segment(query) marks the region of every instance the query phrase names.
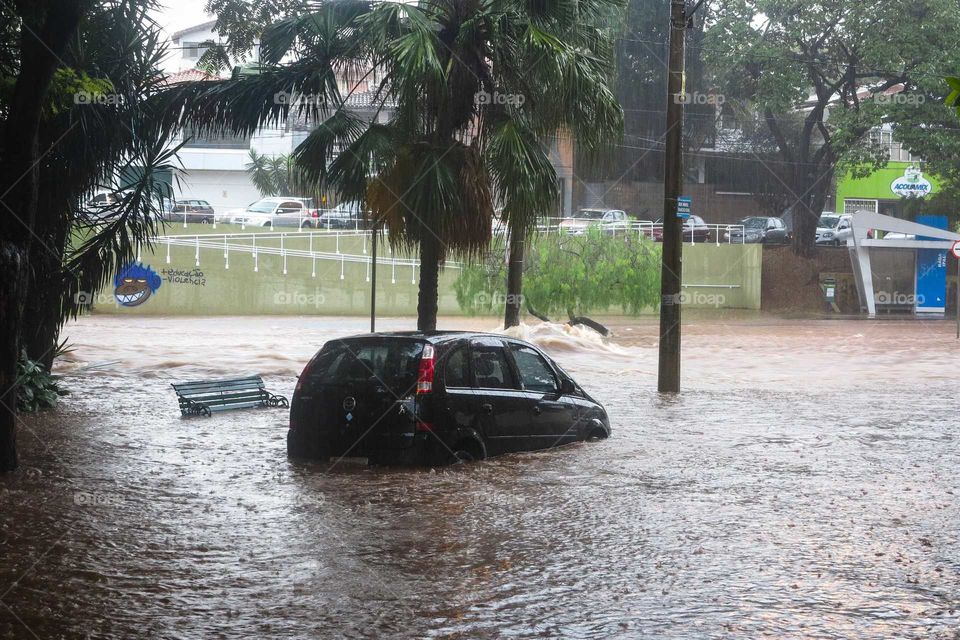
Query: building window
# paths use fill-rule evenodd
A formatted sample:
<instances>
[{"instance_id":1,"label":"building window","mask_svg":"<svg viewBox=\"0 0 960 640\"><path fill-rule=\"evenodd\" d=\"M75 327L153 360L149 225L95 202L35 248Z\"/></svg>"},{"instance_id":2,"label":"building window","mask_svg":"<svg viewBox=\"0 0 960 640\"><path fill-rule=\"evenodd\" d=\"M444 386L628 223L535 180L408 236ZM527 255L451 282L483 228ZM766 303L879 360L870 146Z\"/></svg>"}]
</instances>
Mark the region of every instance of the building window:
<instances>
[{"instance_id":1,"label":"building window","mask_svg":"<svg viewBox=\"0 0 960 640\"><path fill-rule=\"evenodd\" d=\"M184 128L184 148L206 148L229 149L250 149L250 138L247 136L237 136L230 133L194 132L190 127Z\"/></svg>"},{"instance_id":2,"label":"building window","mask_svg":"<svg viewBox=\"0 0 960 640\"><path fill-rule=\"evenodd\" d=\"M878 208L878 200L858 199L848 199L850 198L844 200L844 214L852 214L863 211L874 213L876 213Z\"/></svg>"},{"instance_id":3,"label":"building window","mask_svg":"<svg viewBox=\"0 0 960 640\"><path fill-rule=\"evenodd\" d=\"M182 43L183 58L187 59L196 60L200 58L209 48L200 42L185 42Z\"/></svg>"}]
</instances>

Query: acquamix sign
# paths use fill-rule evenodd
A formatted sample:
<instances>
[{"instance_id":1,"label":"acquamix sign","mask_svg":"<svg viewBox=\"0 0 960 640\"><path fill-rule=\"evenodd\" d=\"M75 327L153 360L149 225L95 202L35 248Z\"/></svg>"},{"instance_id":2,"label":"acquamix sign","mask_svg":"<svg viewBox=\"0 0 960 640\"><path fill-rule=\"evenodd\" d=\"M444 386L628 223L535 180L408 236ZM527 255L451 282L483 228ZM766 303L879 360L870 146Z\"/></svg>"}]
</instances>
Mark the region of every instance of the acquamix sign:
<instances>
[{"instance_id":1,"label":"acquamix sign","mask_svg":"<svg viewBox=\"0 0 960 640\"><path fill-rule=\"evenodd\" d=\"M932 187L931 183L923 177L921 171L913 166L911 166L904 170L904 175L894 180L890 187L892 192L897 195L902 197L917 198L922 198L931 193Z\"/></svg>"}]
</instances>

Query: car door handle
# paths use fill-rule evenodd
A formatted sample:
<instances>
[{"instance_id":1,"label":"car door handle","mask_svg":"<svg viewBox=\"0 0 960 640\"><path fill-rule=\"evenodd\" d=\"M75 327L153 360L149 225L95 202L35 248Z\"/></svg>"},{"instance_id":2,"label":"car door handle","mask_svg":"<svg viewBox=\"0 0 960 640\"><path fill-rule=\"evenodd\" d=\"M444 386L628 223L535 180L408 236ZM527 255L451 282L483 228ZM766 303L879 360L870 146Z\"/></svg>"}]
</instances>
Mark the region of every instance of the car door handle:
<instances>
[{"instance_id":1,"label":"car door handle","mask_svg":"<svg viewBox=\"0 0 960 640\"><path fill-rule=\"evenodd\" d=\"M542 411L539 405L534 405L533 409L533 413L536 415L540 415Z\"/></svg>"},{"instance_id":2,"label":"car door handle","mask_svg":"<svg viewBox=\"0 0 960 640\"><path fill-rule=\"evenodd\" d=\"M483 403L481 406L482 411L487 414L491 414L493 412L493 408L491 404L489 403Z\"/></svg>"}]
</instances>

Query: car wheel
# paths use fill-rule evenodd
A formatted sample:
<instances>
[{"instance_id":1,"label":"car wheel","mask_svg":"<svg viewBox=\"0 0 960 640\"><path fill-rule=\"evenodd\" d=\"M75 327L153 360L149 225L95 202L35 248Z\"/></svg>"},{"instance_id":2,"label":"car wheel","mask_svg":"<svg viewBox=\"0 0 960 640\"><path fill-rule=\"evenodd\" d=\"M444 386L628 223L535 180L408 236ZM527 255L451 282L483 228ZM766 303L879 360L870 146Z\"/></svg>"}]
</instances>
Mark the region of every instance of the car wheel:
<instances>
[{"instance_id":1,"label":"car wheel","mask_svg":"<svg viewBox=\"0 0 960 640\"><path fill-rule=\"evenodd\" d=\"M607 439L608 435L605 429L601 427L594 427L588 435L586 439L587 442L596 442Z\"/></svg>"},{"instance_id":2,"label":"car wheel","mask_svg":"<svg viewBox=\"0 0 960 640\"><path fill-rule=\"evenodd\" d=\"M479 460L484 457L481 445L476 441L467 439L460 441L453 447L450 459L450 464L463 464Z\"/></svg>"}]
</instances>

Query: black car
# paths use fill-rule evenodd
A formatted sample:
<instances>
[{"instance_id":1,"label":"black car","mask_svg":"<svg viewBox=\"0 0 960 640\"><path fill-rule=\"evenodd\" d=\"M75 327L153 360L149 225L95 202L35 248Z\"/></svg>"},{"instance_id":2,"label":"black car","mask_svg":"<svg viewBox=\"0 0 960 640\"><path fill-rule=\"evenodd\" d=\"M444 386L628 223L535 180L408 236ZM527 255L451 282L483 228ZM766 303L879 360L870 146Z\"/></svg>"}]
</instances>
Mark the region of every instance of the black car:
<instances>
[{"instance_id":1,"label":"black car","mask_svg":"<svg viewBox=\"0 0 960 640\"><path fill-rule=\"evenodd\" d=\"M214 222L215 216L215 210L207 201L196 199L190 199L186 200L178 200L173 202L166 201L162 218L164 221L174 221L197 222L206 224Z\"/></svg>"},{"instance_id":2,"label":"black car","mask_svg":"<svg viewBox=\"0 0 960 640\"><path fill-rule=\"evenodd\" d=\"M495 334L456 332L400 332L359 336L327 342L302 371L292 399L287 453L293 458L324 459L343 456L368 458L372 464L415 464L432 465L474 460L503 453L549 448L577 441L608 438L610 426L606 411L545 354L529 343Z\"/></svg>"},{"instance_id":3,"label":"black car","mask_svg":"<svg viewBox=\"0 0 960 640\"><path fill-rule=\"evenodd\" d=\"M725 239L732 243L786 244L790 242L791 236L783 220L777 217L754 216L742 219L739 224L744 228L732 228L725 233Z\"/></svg>"},{"instance_id":4,"label":"black car","mask_svg":"<svg viewBox=\"0 0 960 640\"><path fill-rule=\"evenodd\" d=\"M338 205L332 209L322 211L318 225L319 228L338 229L365 229L368 217L364 212L362 206L357 202L346 202Z\"/></svg>"}]
</instances>

